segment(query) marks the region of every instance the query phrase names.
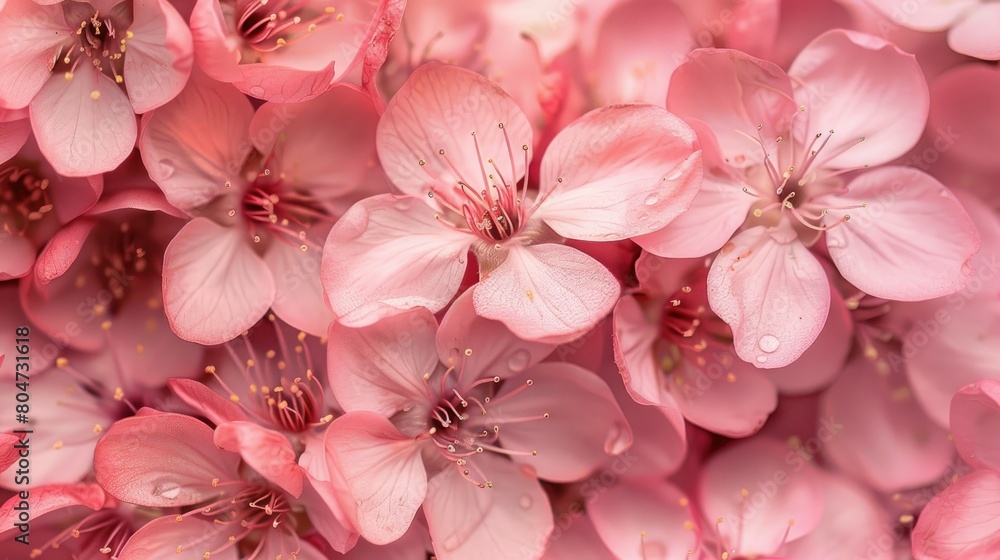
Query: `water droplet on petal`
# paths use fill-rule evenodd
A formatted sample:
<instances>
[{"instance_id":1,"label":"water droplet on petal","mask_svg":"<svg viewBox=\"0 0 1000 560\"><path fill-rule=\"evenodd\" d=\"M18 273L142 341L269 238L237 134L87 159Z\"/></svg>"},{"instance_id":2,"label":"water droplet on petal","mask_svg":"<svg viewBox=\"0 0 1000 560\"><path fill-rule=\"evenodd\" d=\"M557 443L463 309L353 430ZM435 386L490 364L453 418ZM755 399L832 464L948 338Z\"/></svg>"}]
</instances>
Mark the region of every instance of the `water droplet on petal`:
<instances>
[{"instance_id":1,"label":"water droplet on petal","mask_svg":"<svg viewBox=\"0 0 1000 560\"><path fill-rule=\"evenodd\" d=\"M529 509L532 504L532 498L525 494L520 497L519 502L520 507L524 509Z\"/></svg>"},{"instance_id":2,"label":"water droplet on petal","mask_svg":"<svg viewBox=\"0 0 1000 560\"><path fill-rule=\"evenodd\" d=\"M508 357L508 367L514 372L521 372L526 369L530 361L530 354L527 350L519 349Z\"/></svg>"},{"instance_id":3,"label":"water droplet on petal","mask_svg":"<svg viewBox=\"0 0 1000 560\"><path fill-rule=\"evenodd\" d=\"M249 91L250 95L256 97L261 98L265 95L265 90L259 86L252 86Z\"/></svg>"},{"instance_id":4,"label":"water droplet on petal","mask_svg":"<svg viewBox=\"0 0 1000 560\"><path fill-rule=\"evenodd\" d=\"M768 353L773 353L778 349L780 342L778 338L770 334L766 334L761 337L758 342L758 345L761 350Z\"/></svg>"},{"instance_id":5,"label":"water droplet on petal","mask_svg":"<svg viewBox=\"0 0 1000 560\"><path fill-rule=\"evenodd\" d=\"M650 195L645 199L644 203L648 206L651 206L656 204L660 201L657 195Z\"/></svg>"},{"instance_id":6,"label":"water droplet on petal","mask_svg":"<svg viewBox=\"0 0 1000 560\"><path fill-rule=\"evenodd\" d=\"M451 535L445 539L443 547L444 547L445 551L451 552L458 548L461 543L460 538L456 535Z\"/></svg>"},{"instance_id":7,"label":"water droplet on petal","mask_svg":"<svg viewBox=\"0 0 1000 560\"><path fill-rule=\"evenodd\" d=\"M758 357L757 355L756 361L759 363L764 363L767 361L767 357L763 355L759 355Z\"/></svg>"},{"instance_id":8,"label":"water droplet on petal","mask_svg":"<svg viewBox=\"0 0 1000 560\"><path fill-rule=\"evenodd\" d=\"M631 445L632 437L628 427L621 423L615 422L608 431L605 442L605 452L611 455L618 455L624 452Z\"/></svg>"},{"instance_id":9,"label":"water droplet on petal","mask_svg":"<svg viewBox=\"0 0 1000 560\"><path fill-rule=\"evenodd\" d=\"M171 500L175 499L179 496L181 487L173 482L160 485L155 488L154 493L155 494L166 499Z\"/></svg>"}]
</instances>

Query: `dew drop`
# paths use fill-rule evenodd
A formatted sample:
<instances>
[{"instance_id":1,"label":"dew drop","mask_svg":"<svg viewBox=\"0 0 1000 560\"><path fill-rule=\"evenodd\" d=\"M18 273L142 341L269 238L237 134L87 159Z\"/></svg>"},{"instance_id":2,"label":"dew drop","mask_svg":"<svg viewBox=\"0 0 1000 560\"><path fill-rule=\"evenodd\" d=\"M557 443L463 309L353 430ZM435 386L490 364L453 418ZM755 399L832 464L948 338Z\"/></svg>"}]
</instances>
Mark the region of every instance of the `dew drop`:
<instances>
[{"instance_id":1,"label":"dew drop","mask_svg":"<svg viewBox=\"0 0 1000 560\"><path fill-rule=\"evenodd\" d=\"M532 498L525 494L520 497L519 502L520 507L524 509L529 509L532 504Z\"/></svg>"},{"instance_id":2,"label":"dew drop","mask_svg":"<svg viewBox=\"0 0 1000 560\"><path fill-rule=\"evenodd\" d=\"M181 490L180 486L175 483L166 483L156 487L154 490L154 494L166 499L171 500L176 499L179 495Z\"/></svg>"},{"instance_id":3,"label":"dew drop","mask_svg":"<svg viewBox=\"0 0 1000 560\"><path fill-rule=\"evenodd\" d=\"M520 349L509 356L507 365L514 373L524 371L527 367L530 361L530 355L528 351L523 349Z\"/></svg>"},{"instance_id":4,"label":"dew drop","mask_svg":"<svg viewBox=\"0 0 1000 560\"><path fill-rule=\"evenodd\" d=\"M657 204L659 202L659 198L658 196L654 194L655 195L649 195L644 201L645 205L650 206Z\"/></svg>"},{"instance_id":5,"label":"dew drop","mask_svg":"<svg viewBox=\"0 0 1000 560\"><path fill-rule=\"evenodd\" d=\"M756 361L759 363L765 363L767 360L767 356L762 355L758 355L760 356L757 356Z\"/></svg>"},{"instance_id":6,"label":"dew drop","mask_svg":"<svg viewBox=\"0 0 1000 560\"><path fill-rule=\"evenodd\" d=\"M618 455L628 449L632 442L632 437L630 432L626 426L620 423L615 422L608 431L605 442L605 452L611 455Z\"/></svg>"},{"instance_id":7,"label":"dew drop","mask_svg":"<svg viewBox=\"0 0 1000 560\"><path fill-rule=\"evenodd\" d=\"M773 353L778 349L780 342L778 338L769 334L761 336L758 342L758 345L761 350L768 353Z\"/></svg>"},{"instance_id":8,"label":"dew drop","mask_svg":"<svg viewBox=\"0 0 1000 560\"><path fill-rule=\"evenodd\" d=\"M262 87L258 86L252 86L249 91L250 95L256 97L261 98L265 95L265 91Z\"/></svg>"}]
</instances>

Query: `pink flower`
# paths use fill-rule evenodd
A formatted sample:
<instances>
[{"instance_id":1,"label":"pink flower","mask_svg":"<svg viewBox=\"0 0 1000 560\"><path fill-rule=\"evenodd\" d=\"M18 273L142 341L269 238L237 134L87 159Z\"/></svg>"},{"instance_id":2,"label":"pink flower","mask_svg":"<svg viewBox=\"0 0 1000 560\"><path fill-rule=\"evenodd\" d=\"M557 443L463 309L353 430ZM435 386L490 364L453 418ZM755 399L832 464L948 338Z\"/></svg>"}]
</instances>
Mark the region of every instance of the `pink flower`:
<instances>
[{"instance_id":1,"label":"pink flower","mask_svg":"<svg viewBox=\"0 0 1000 560\"><path fill-rule=\"evenodd\" d=\"M169 244L164 257L163 289L164 309L172 329L183 339L204 344L215 344L230 340L255 324L269 308L290 325L313 334L324 334L331 317L324 307L319 275L321 244L337 216L360 197L384 190L384 179L376 163L374 142L375 112L363 95L345 86L309 102L292 105L265 104L255 112L247 98L229 86L198 77L170 104L144 117L139 149L151 177L164 192L168 201L192 218Z\"/></svg>"},{"instance_id":2,"label":"pink flower","mask_svg":"<svg viewBox=\"0 0 1000 560\"><path fill-rule=\"evenodd\" d=\"M559 342L572 339L592 328L613 306L621 289L616 279L596 260L561 243L566 238L590 241L615 241L658 230L683 211L696 192L701 174L700 151L691 129L663 109L641 105L617 106L591 112L565 129L552 141L542 162L538 193L519 186L531 157L531 126L512 99L486 79L470 71L431 62L418 69L390 102L378 129L378 152L387 173L404 196L386 195L369 198L354 206L331 231L323 255L323 282L329 304L342 325L363 326L419 306L438 312L456 295L471 253L478 265L480 281L473 288L476 313L502 322L521 338Z\"/></svg>"},{"instance_id":3,"label":"pink flower","mask_svg":"<svg viewBox=\"0 0 1000 560\"><path fill-rule=\"evenodd\" d=\"M714 432L733 437L743 437L757 432L777 405L777 392L774 383L762 371L736 359L728 345L722 342L731 336L729 328L709 310L706 292L707 269L702 260L672 261L645 254L636 263L636 274L640 281L639 291L623 296L614 309L614 346L615 358L626 387L634 400L641 404L658 406L673 415L679 432L684 434L684 419Z\"/></svg>"},{"instance_id":4,"label":"pink flower","mask_svg":"<svg viewBox=\"0 0 1000 560\"><path fill-rule=\"evenodd\" d=\"M0 106L11 108L28 107L32 128L41 150L56 171L65 176L88 176L112 170L129 155L136 141L135 114L142 114L166 103L180 92L189 76L192 64L192 45L190 32L176 9L165 0L124 0L88 3L74 1L38 3L29 1L11 3L0 14L0 26L6 30L0 42Z\"/></svg>"},{"instance_id":5,"label":"pink flower","mask_svg":"<svg viewBox=\"0 0 1000 560\"><path fill-rule=\"evenodd\" d=\"M329 465L343 474L353 499L359 531L369 541L384 544L400 537L422 503L437 556L444 560L474 557L488 559L540 558L553 523L549 502L536 477L561 483L579 479L631 445L631 433L608 387L592 372L571 364L538 363L553 347L517 339L501 323L476 316L470 293L459 297L438 328L431 313L419 308L358 329L332 324L329 345L331 387L348 413L331 423L326 440Z\"/></svg>"},{"instance_id":6,"label":"pink flower","mask_svg":"<svg viewBox=\"0 0 1000 560\"><path fill-rule=\"evenodd\" d=\"M948 30L947 42L950 47L959 53L987 60L1000 60L1000 38L995 31L1000 25L1000 6L984 0L923 0L917 3L900 0L868 0L878 10L891 18L892 22L918 31L931 32Z\"/></svg>"},{"instance_id":7,"label":"pink flower","mask_svg":"<svg viewBox=\"0 0 1000 560\"><path fill-rule=\"evenodd\" d=\"M385 45L393 36L380 31L390 21L397 25L403 2L388 0L362 0L335 6L325 0L198 0L191 15L191 27L199 66L214 79L232 84L246 94L273 102L300 102L320 95L345 78L359 64L365 63L367 73L377 70L385 56ZM377 65L369 70L367 57L380 56Z\"/></svg>"},{"instance_id":8,"label":"pink flower","mask_svg":"<svg viewBox=\"0 0 1000 560\"><path fill-rule=\"evenodd\" d=\"M171 558L186 552L192 556L236 559L241 546L266 558L284 557L320 560L323 556L297 534L293 509L301 507L295 500L303 491L302 472L294 463L291 447L286 440L269 438L265 431L239 423L214 430L189 416L145 410L138 416L117 422L97 447L94 459L97 480L107 492L124 502L147 507L182 508L183 513L166 515L149 522L130 538L118 556L120 560ZM310 510L312 515L329 515L329 511ZM248 467L241 469L239 452Z\"/></svg>"},{"instance_id":9,"label":"pink flower","mask_svg":"<svg viewBox=\"0 0 1000 560\"><path fill-rule=\"evenodd\" d=\"M714 311L733 328L737 355L761 368L781 367L797 359L820 334L830 307L827 273L814 253L828 255L840 274L863 292L885 299L922 300L946 295L963 287L973 275L968 259L979 250L979 235L958 200L935 179L915 169L887 166L862 173L845 182L842 175L893 160L914 145L923 129L928 107L927 87L914 58L884 40L854 32L832 31L818 37L800 53L787 75L774 65L735 51L699 50L675 72L666 106L689 121L703 137L709 164L704 183L690 210L659 232L635 240L648 251L663 256L700 256L721 248L709 273L709 300ZM707 231L702 224L711 221L719 226ZM815 244L825 239L824 252Z\"/></svg>"}]
</instances>

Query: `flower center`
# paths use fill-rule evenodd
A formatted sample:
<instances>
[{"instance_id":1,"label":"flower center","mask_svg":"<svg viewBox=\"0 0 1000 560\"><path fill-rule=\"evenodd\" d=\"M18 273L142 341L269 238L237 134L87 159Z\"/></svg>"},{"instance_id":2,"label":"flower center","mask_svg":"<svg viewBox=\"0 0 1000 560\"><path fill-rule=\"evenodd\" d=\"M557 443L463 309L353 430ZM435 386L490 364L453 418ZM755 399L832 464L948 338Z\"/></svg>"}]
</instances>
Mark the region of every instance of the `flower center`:
<instances>
[{"instance_id":1,"label":"flower center","mask_svg":"<svg viewBox=\"0 0 1000 560\"><path fill-rule=\"evenodd\" d=\"M122 83L123 58L127 48L127 42L134 37L132 32L127 30L132 23L131 6L125 2L118 4L107 14L103 15L90 4L81 2L64 2L63 7L65 20L68 24L77 26L76 33L79 38L77 42L67 44L62 52L61 65L58 70L63 71L67 80L71 80L74 72L82 62L88 61L100 72L105 72L114 77L116 83ZM99 98L100 93L96 91L91 94L94 99Z\"/></svg>"},{"instance_id":2,"label":"flower center","mask_svg":"<svg viewBox=\"0 0 1000 560\"><path fill-rule=\"evenodd\" d=\"M274 51L303 39L316 31L318 27L335 19L339 22L344 21L344 14L336 14L335 7L329 6L319 10L314 7L315 2L304 0L238 0L236 7L233 28L237 30L247 46L258 53Z\"/></svg>"},{"instance_id":3,"label":"flower center","mask_svg":"<svg viewBox=\"0 0 1000 560\"><path fill-rule=\"evenodd\" d=\"M24 236L32 224L42 220L48 212L52 211L53 207L47 188L49 184L49 180L41 177L30 167L23 167L12 165L0 169L0 222L3 226L4 233L13 236Z\"/></svg>"},{"instance_id":4,"label":"flower center","mask_svg":"<svg viewBox=\"0 0 1000 560\"><path fill-rule=\"evenodd\" d=\"M309 194L289 189L285 181L286 177L283 173L273 173L268 167L257 174L242 200L242 214L245 224L255 243L262 242L261 233L266 233L276 240L294 247L298 247L302 252L322 249L319 244L309 238L310 229L319 222L331 220L329 213L322 209L317 199ZM229 210L229 216L235 216L237 210Z\"/></svg>"},{"instance_id":5,"label":"flower center","mask_svg":"<svg viewBox=\"0 0 1000 560\"><path fill-rule=\"evenodd\" d=\"M101 228L97 231L98 246L91 256L91 263L106 281L107 286L113 297L112 306L120 305L127 294L127 288L134 278L147 270L149 264L147 251L142 247L148 243L144 232L135 232L129 222L123 222L116 229L112 226Z\"/></svg>"},{"instance_id":6,"label":"flower center","mask_svg":"<svg viewBox=\"0 0 1000 560\"><path fill-rule=\"evenodd\" d=\"M424 385L429 397L436 399L436 404L430 409L425 426L429 427L426 432L418 437L429 439L438 449L442 457L454 464L464 479L481 488L492 487L493 483L486 474L475 465L475 456L488 451L510 456L537 456L537 450L523 451L504 448L501 444L503 425L547 419L550 415L546 413L525 417L512 417L501 413L501 405L532 387L534 383L529 379L522 385L496 398L496 388L503 382L499 376L485 377L472 381L464 379L466 361L472 354L472 349L467 349L462 353L455 349L437 383L430 383L431 374L424 374Z\"/></svg>"},{"instance_id":7,"label":"flower center","mask_svg":"<svg viewBox=\"0 0 1000 560\"><path fill-rule=\"evenodd\" d=\"M507 240L520 232L528 217L524 199L528 181L527 174L522 182L525 190L519 191L516 182L517 176L514 161L514 154L509 137L503 123L499 123L498 127L503 134L510 164L510 181L506 179L492 156L484 160L475 130L471 134L480 170L481 187L477 189L459 172L443 148L437 152L457 178L456 197L448 197L431 189L427 196L437 201L440 208L447 216L435 213L435 218L453 229L467 230L476 234L485 241L490 243ZM523 145L525 171L528 169L528 145ZM464 220L464 228L460 225L456 226L453 222L459 223ZM427 162L420 159L418 164L422 166ZM483 161L489 164L489 170Z\"/></svg>"},{"instance_id":8,"label":"flower center","mask_svg":"<svg viewBox=\"0 0 1000 560\"><path fill-rule=\"evenodd\" d=\"M313 363L304 332L298 332L296 344L290 347L274 314L269 314L267 320L271 323L275 334L273 347L261 353L246 333L236 342L228 342L225 346L233 362L239 369L246 387L242 397L236 392L218 375L214 366L210 366L205 370L214 376L228 393L230 401L237 404L251 416L264 423L286 432L298 433L324 425L332 420L333 414L322 415L325 392L321 383L314 373ZM246 358L242 358L235 348L241 343L246 350Z\"/></svg>"},{"instance_id":9,"label":"flower center","mask_svg":"<svg viewBox=\"0 0 1000 560\"><path fill-rule=\"evenodd\" d=\"M212 550L194 551L201 553L203 558L207 559L243 542L256 543L256 547L251 546L246 548L256 549L247 557L254 558L263 547L268 538L280 538L282 543L289 542L294 543L294 550L289 551L291 558L295 558L301 549L295 527L295 520L292 514L292 509L284 493L263 483L249 483L242 480L222 482L215 478L212 482L214 487L234 486L238 488L233 496L228 494L211 503L175 517L176 523L183 523L184 519L191 516L201 516L211 518L214 525L232 528L232 533L224 544ZM186 549L184 545L178 545L175 550L176 554L182 554Z\"/></svg>"}]
</instances>

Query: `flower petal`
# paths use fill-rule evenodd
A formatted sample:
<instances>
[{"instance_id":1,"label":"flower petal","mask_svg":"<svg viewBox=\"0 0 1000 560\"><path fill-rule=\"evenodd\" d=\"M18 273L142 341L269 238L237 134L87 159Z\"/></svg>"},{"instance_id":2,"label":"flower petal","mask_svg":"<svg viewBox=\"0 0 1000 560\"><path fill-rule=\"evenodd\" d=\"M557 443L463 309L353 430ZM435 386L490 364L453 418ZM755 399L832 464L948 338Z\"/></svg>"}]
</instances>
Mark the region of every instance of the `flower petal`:
<instances>
[{"instance_id":1,"label":"flower petal","mask_svg":"<svg viewBox=\"0 0 1000 560\"><path fill-rule=\"evenodd\" d=\"M947 432L934 424L910 394L903 371L894 370L885 362L877 362L860 353L849 361L839 379L823 393L819 418L827 418L841 429L823 448L823 453L832 463L880 492L889 493L931 484L945 474L953 455Z\"/></svg>"},{"instance_id":2,"label":"flower petal","mask_svg":"<svg viewBox=\"0 0 1000 560\"><path fill-rule=\"evenodd\" d=\"M412 308L425 307L435 312L444 308L457 292L465 269L468 248L475 236L452 230L434 218L435 213L418 199L385 194L372 197L357 203L334 225L325 244L322 262L322 278L328 302L340 322L349 326L363 326Z\"/></svg>"},{"instance_id":3,"label":"flower petal","mask_svg":"<svg viewBox=\"0 0 1000 560\"><path fill-rule=\"evenodd\" d=\"M51 76L38 93L29 108L33 131L41 151L55 170L64 176L77 177L93 175L113 170L126 159L135 145L137 132L136 119L128 99L115 82L88 63L79 67L70 80L60 74Z\"/></svg>"},{"instance_id":4,"label":"flower petal","mask_svg":"<svg viewBox=\"0 0 1000 560\"><path fill-rule=\"evenodd\" d=\"M960 203L950 191L934 178L916 169L900 167L883 167L863 174L848 184L848 194L828 198L831 205L848 206L868 205L851 212L851 220L828 231L825 235L830 256L845 279L864 292L880 298L909 301L931 299L956 292L968 283L974 272L969 259L980 249L980 237L975 226Z\"/></svg>"},{"instance_id":5,"label":"flower petal","mask_svg":"<svg viewBox=\"0 0 1000 560\"><path fill-rule=\"evenodd\" d=\"M436 320L427 309L418 308L384 319L373 325L355 328L347 327L337 323L331 324L328 340L328 366L330 385L337 400L346 411L363 410L377 412L389 417L407 406L427 399L423 375L434 371L439 362L435 347Z\"/></svg>"},{"instance_id":6,"label":"flower petal","mask_svg":"<svg viewBox=\"0 0 1000 560\"><path fill-rule=\"evenodd\" d=\"M686 560L691 557L697 558L701 544L701 528L696 511L690 501L679 489L669 482L651 481L636 482L622 481L596 496L592 503L588 503L587 512L603 542L618 558L654 558L664 560Z\"/></svg>"},{"instance_id":7,"label":"flower petal","mask_svg":"<svg viewBox=\"0 0 1000 560\"><path fill-rule=\"evenodd\" d=\"M275 288L271 272L244 239L246 233L239 227L225 228L206 218L196 218L184 226L167 248L164 255L163 282L164 309L172 330L182 339L208 345L227 342L252 327L264 314L274 300Z\"/></svg>"},{"instance_id":8,"label":"flower petal","mask_svg":"<svg viewBox=\"0 0 1000 560\"><path fill-rule=\"evenodd\" d=\"M631 429L608 386L593 372L569 363L542 363L506 381L494 400L499 401L512 391L521 389L529 379L532 383L529 389L493 407L500 426L499 439L505 449L534 453L538 455L513 456L514 461L531 467L540 478L557 482L569 482L581 479L608 461L609 457L620 455L630 447L632 442ZM506 418L530 418L547 414L545 419L521 422L502 422Z\"/></svg>"},{"instance_id":9,"label":"flower petal","mask_svg":"<svg viewBox=\"0 0 1000 560\"><path fill-rule=\"evenodd\" d=\"M326 451L329 463L342 472L357 504L358 529L363 537L374 544L386 544L399 538L405 533L428 491L427 476L420 452L422 446L411 438L404 436L383 416L370 412L351 412L335 420L326 433Z\"/></svg>"},{"instance_id":10,"label":"flower petal","mask_svg":"<svg viewBox=\"0 0 1000 560\"><path fill-rule=\"evenodd\" d=\"M263 256L263 260L271 272L275 282L276 295L271 307L275 314L291 326L315 336L324 336L334 318L333 313L325 306L324 293L320 277L322 255L321 251L310 248L304 252L299 247L277 241L269 247Z\"/></svg>"},{"instance_id":11,"label":"flower petal","mask_svg":"<svg viewBox=\"0 0 1000 560\"><path fill-rule=\"evenodd\" d=\"M50 77L52 63L58 55L62 44L71 38L73 31L67 28L61 6L41 6L33 2L12 2L0 12L0 27L5 31L0 37L0 106L11 108L22 108L28 105Z\"/></svg>"},{"instance_id":12,"label":"flower petal","mask_svg":"<svg viewBox=\"0 0 1000 560\"><path fill-rule=\"evenodd\" d=\"M759 367L774 368L785 366L796 360L815 340L825 325L830 303L830 289L825 271L813 255L801 244L786 224L777 228L753 227L742 232L724 247L711 266L708 277L708 297L712 310L732 327L736 351L740 358Z\"/></svg>"},{"instance_id":13,"label":"flower petal","mask_svg":"<svg viewBox=\"0 0 1000 560\"><path fill-rule=\"evenodd\" d=\"M929 560L971 558L979 560L1000 560L1000 498L1000 471L980 470L961 478L932 499L923 510L911 535L913 556L918 560Z\"/></svg>"},{"instance_id":14,"label":"flower petal","mask_svg":"<svg viewBox=\"0 0 1000 560\"><path fill-rule=\"evenodd\" d=\"M559 244L546 243L527 247L511 246L506 259L474 288L474 301L476 312L484 317L501 321L516 335L527 340L538 340L550 342L564 342L575 338L589 330L612 309L620 293L620 286L612 274L600 263L578 250Z\"/></svg>"},{"instance_id":15,"label":"flower petal","mask_svg":"<svg viewBox=\"0 0 1000 560\"><path fill-rule=\"evenodd\" d=\"M193 50L191 33L184 20L174 7L165 0L132 0L134 19L129 29L130 35L127 44L127 54L124 58L123 76L129 98L136 113L141 114L165 104L179 94L190 76L193 63Z\"/></svg>"},{"instance_id":16,"label":"flower petal","mask_svg":"<svg viewBox=\"0 0 1000 560\"><path fill-rule=\"evenodd\" d=\"M246 421L250 419L237 404L223 397L202 383L192 379L178 378L168 379L168 385L171 391L200 414L217 426L227 422Z\"/></svg>"},{"instance_id":17,"label":"flower petal","mask_svg":"<svg viewBox=\"0 0 1000 560\"><path fill-rule=\"evenodd\" d=\"M455 560L473 558L481 560L535 560L541 557L553 527L553 520L548 497L536 479L527 473L529 470L489 453L476 458L477 465L493 483L492 487L480 488L462 477L458 469L451 467L438 474L430 483L424 508L436 556L441 560Z\"/></svg>"},{"instance_id":18,"label":"flower petal","mask_svg":"<svg viewBox=\"0 0 1000 560\"><path fill-rule=\"evenodd\" d=\"M950 424L956 447L963 459L973 467L991 469L1000 472L1000 438L996 438L1000 430L1000 382L993 380L984 380L972 385L966 386L957 393L952 400Z\"/></svg>"},{"instance_id":19,"label":"flower petal","mask_svg":"<svg viewBox=\"0 0 1000 560\"><path fill-rule=\"evenodd\" d=\"M689 207L701 184L702 162L700 146L693 130L679 118L660 107L649 105L625 105L607 107L590 112L563 129L549 145L542 161L539 198L532 217L541 219L561 236L580 240L603 241L619 240L659 230Z\"/></svg>"},{"instance_id":20,"label":"flower petal","mask_svg":"<svg viewBox=\"0 0 1000 560\"><path fill-rule=\"evenodd\" d=\"M151 179L162 189L171 205L183 210L189 210L204 205L227 191L226 185L239 185L243 183L241 173L246 160L253 148L247 138L253 111L251 102L230 87L196 75L191 78L185 88L173 101L151 113L144 115L142 121L143 132L138 144L143 161Z\"/></svg>"},{"instance_id":21,"label":"flower petal","mask_svg":"<svg viewBox=\"0 0 1000 560\"><path fill-rule=\"evenodd\" d=\"M902 155L915 145L924 129L929 108L929 91L923 73L914 56L905 52L886 40L854 31L831 30L816 38L802 50L789 69L789 75L797 80L796 99L808 108L808 130L802 132L808 136L817 132L834 131L829 141L819 153L813 166L839 169L886 163Z\"/></svg>"},{"instance_id":22,"label":"flower petal","mask_svg":"<svg viewBox=\"0 0 1000 560\"><path fill-rule=\"evenodd\" d=\"M1000 27L1000 6L983 3L974 9L964 18L951 28L948 34L948 45L956 52L985 60L1000 60L1000 40L997 36L996 30Z\"/></svg>"},{"instance_id":23,"label":"flower petal","mask_svg":"<svg viewBox=\"0 0 1000 560\"><path fill-rule=\"evenodd\" d=\"M531 157L532 133L530 124L522 111L511 97L490 80L472 71L431 61L418 68L390 101L378 126L377 135L378 154L388 176L399 190L408 195L424 197L431 190L460 209L464 196L457 185L461 179L477 192L482 189L483 169L492 169L489 158L495 161L505 181L512 186L524 176L526 163ZM513 152L513 161L509 155L508 148Z\"/></svg>"},{"instance_id":24,"label":"flower petal","mask_svg":"<svg viewBox=\"0 0 1000 560\"><path fill-rule=\"evenodd\" d=\"M225 481L239 480L237 469L239 455L223 451L214 446L212 429L196 419L181 414L161 413L152 415L130 417L115 422L100 441L94 453L94 469L97 481L108 493L125 502L152 507L172 507L195 504L220 494L220 490L212 485L214 479Z\"/></svg>"},{"instance_id":25,"label":"flower petal","mask_svg":"<svg viewBox=\"0 0 1000 560\"><path fill-rule=\"evenodd\" d=\"M215 523L203 519L186 517L179 523L172 514L155 519L144 525L129 538L125 546L117 556L118 560L195 560L202 559L209 555L212 559L235 560L239 558L238 549L229 541L234 529L226 524Z\"/></svg>"},{"instance_id":26,"label":"flower petal","mask_svg":"<svg viewBox=\"0 0 1000 560\"><path fill-rule=\"evenodd\" d=\"M296 462L296 454L288 440L282 434L248 421L233 421L216 426L213 439L216 446L223 450L238 454L242 457L245 463L273 484L283 489L297 499L303 490L303 472Z\"/></svg>"}]
</instances>

